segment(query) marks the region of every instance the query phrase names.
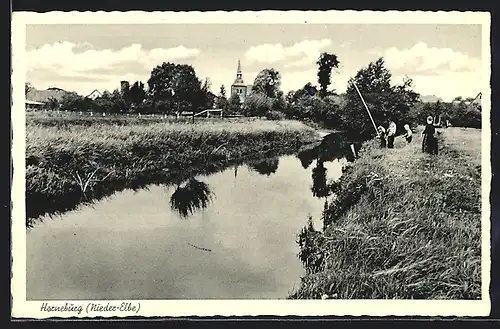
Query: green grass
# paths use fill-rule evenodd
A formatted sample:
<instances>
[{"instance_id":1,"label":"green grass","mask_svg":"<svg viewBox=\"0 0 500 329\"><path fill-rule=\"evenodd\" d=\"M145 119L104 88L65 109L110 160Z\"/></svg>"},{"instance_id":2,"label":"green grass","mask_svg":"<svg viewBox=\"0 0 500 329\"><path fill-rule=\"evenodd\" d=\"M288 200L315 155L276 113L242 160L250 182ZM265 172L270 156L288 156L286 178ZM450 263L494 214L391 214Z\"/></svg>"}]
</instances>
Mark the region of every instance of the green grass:
<instances>
[{"instance_id":1,"label":"green grass","mask_svg":"<svg viewBox=\"0 0 500 329\"><path fill-rule=\"evenodd\" d=\"M97 123L103 124L126 125L146 124L155 123L192 123L193 119L189 116L182 116L178 118L174 115L170 115L166 116L158 114L143 114L140 116L137 114L129 114L131 115L107 113L104 117L101 113L96 113L92 116L87 112L82 112L82 115L77 112L53 111L36 111L26 110L27 121L44 126L55 126L59 127L79 125L91 126ZM208 122L212 123L217 122L251 122L259 119L251 118L220 118L216 115L212 115L209 119L204 116L195 117L194 123L204 124Z\"/></svg>"},{"instance_id":2,"label":"green grass","mask_svg":"<svg viewBox=\"0 0 500 329\"><path fill-rule=\"evenodd\" d=\"M323 215L325 231L315 231L311 224L299 234L300 256L305 265L307 273L303 279L299 288L291 294L290 298L303 299L315 299L327 294L330 298L349 299L480 299L481 292L481 130L449 127L439 137L440 149L439 156L421 153L421 136L414 136L413 144L407 145L403 138L396 138L395 149L379 149L377 141L368 141L363 147L359 159L348 169L335 186L335 198L330 201Z\"/></svg>"},{"instance_id":3,"label":"green grass","mask_svg":"<svg viewBox=\"0 0 500 329\"><path fill-rule=\"evenodd\" d=\"M318 138L314 130L296 121L238 120L225 120L199 121L194 124L178 122L144 122L134 121L123 125L110 121L97 119L91 124L71 124L66 117L52 124L40 124L36 117L27 117L26 138L26 178L27 226L31 225L33 220L45 214L52 214L73 209L83 202L91 202L125 188L139 188L151 183L178 183L196 173L218 170L231 163L249 157L256 157L268 154L296 150L302 145Z\"/></svg>"}]
</instances>

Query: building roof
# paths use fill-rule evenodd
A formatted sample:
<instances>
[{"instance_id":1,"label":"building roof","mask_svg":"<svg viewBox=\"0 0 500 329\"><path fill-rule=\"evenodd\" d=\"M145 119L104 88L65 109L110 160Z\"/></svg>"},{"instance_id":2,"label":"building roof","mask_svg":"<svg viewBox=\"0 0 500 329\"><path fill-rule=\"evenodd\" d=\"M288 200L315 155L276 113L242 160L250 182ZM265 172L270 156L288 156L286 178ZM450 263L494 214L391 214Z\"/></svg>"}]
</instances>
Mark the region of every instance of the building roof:
<instances>
[{"instance_id":1,"label":"building roof","mask_svg":"<svg viewBox=\"0 0 500 329\"><path fill-rule=\"evenodd\" d=\"M91 93L84 97L91 98L93 98L102 97L102 93L100 92L96 89L94 89Z\"/></svg>"},{"instance_id":2,"label":"building roof","mask_svg":"<svg viewBox=\"0 0 500 329\"><path fill-rule=\"evenodd\" d=\"M39 102L35 101L26 100L25 103L31 105L41 105L45 104L43 102Z\"/></svg>"},{"instance_id":3,"label":"building roof","mask_svg":"<svg viewBox=\"0 0 500 329\"><path fill-rule=\"evenodd\" d=\"M247 86L243 81L239 81L237 78L232 85L233 86L243 87L247 87Z\"/></svg>"},{"instance_id":4,"label":"building roof","mask_svg":"<svg viewBox=\"0 0 500 329\"><path fill-rule=\"evenodd\" d=\"M71 94L71 93L55 87L45 90L38 90L34 88L31 90L26 94L26 98L32 101L45 102L52 98L57 99L55 100L61 101L66 94Z\"/></svg>"}]
</instances>

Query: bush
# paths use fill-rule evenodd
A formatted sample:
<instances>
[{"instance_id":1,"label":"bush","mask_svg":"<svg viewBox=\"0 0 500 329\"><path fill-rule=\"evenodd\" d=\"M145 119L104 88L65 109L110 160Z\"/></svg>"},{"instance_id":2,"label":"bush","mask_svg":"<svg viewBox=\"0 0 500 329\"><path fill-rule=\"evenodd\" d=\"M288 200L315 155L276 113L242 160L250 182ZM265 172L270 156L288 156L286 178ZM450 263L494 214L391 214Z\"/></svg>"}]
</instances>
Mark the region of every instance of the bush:
<instances>
[{"instance_id":1,"label":"bush","mask_svg":"<svg viewBox=\"0 0 500 329\"><path fill-rule=\"evenodd\" d=\"M443 102L439 101L435 103L418 103L413 106L410 112L411 118L418 124L424 124L428 116L438 119L441 115L441 123L443 126L448 119L452 126L460 127L481 128L481 108L473 105L472 106L464 100L460 100L457 102Z\"/></svg>"},{"instance_id":2,"label":"bush","mask_svg":"<svg viewBox=\"0 0 500 329\"><path fill-rule=\"evenodd\" d=\"M266 115L267 112L272 110L273 103L273 99L261 93L256 92L249 95L245 100L243 107L244 114L247 116L258 116L258 117Z\"/></svg>"},{"instance_id":3,"label":"bush","mask_svg":"<svg viewBox=\"0 0 500 329\"><path fill-rule=\"evenodd\" d=\"M265 116L268 120L284 120L285 118L285 114L279 111L270 110L272 111L268 111Z\"/></svg>"},{"instance_id":4,"label":"bush","mask_svg":"<svg viewBox=\"0 0 500 329\"><path fill-rule=\"evenodd\" d=\"M304 120L311 120L315 122L322 123L326 126L332 128L341 128L342 124L341 119L341 102L333 97L327 97L323 99L317 96L304 95L293 100L293 103L289 103L285 109L286 114L290 118L298 118Z\"/></svg>"}]
</instances>

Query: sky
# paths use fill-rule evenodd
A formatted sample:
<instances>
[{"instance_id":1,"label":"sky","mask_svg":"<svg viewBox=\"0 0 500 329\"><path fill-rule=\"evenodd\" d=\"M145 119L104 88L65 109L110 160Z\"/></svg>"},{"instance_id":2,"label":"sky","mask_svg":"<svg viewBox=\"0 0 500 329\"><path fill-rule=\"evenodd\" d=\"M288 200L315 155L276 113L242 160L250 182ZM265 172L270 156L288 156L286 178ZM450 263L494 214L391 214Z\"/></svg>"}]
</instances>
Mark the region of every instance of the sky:
<instances>
[{"instance_id":1,"label":"sky","mask_svg":"<svg viewBox=\"0 0 500 329\"><path fill-rule=\"evenodd\" d=\"M481 55L481 25L381 24L182 24L120 25L112 24L62 25L26 25L27 79L36 89L56 87L86 95L96 89L100 91L119 89L121 80L147 82L153 68L163 62L172 62L192 65L201 80L210 79L213 92L217 94L222 84L228 91L236 76L237 63L240 59L245 83L252 84L258 72L266 68L274 68L280 72L282 79L282 89L285 93L302 87L308 82L317 84L317 60L321 52L336 53L340 62L340 68L332 74L331 88L341 93L346 90L348 80L369 63L383 56L393 76L393 83L400 83L405 75L413 79L415 90L423 95L436 95L448 102L457 96L474 97L481 91L482 82Z\"/></svg>"}]
</instances>

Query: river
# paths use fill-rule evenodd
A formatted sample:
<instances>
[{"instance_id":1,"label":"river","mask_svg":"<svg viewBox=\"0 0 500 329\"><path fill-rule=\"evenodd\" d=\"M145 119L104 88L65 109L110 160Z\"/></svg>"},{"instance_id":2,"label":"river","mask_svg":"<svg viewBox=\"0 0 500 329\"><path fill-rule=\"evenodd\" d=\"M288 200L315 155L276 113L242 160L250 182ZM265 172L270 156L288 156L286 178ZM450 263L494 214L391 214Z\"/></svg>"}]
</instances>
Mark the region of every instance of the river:
<instances>
[{"instance_id":1,"label":"river","mask_svg":"<svg viewBox=\"0 0 500 329\"><path fill-rule=\"evenodd\" d=\"M138 191L128 190L122 191L96 203L40 222L27 232L27 300L91 299L284 299L299 283L305 271L298 257L297 235L307 222L308 216L313 216L316 230L322 228L321 215L325 201L325 182L339 179L347 160L337 154L318 161L317 152L312 155L288 155L240 164L209 175L199 175L179 185L152 185Z\"/></svg>"}]
</instances>

